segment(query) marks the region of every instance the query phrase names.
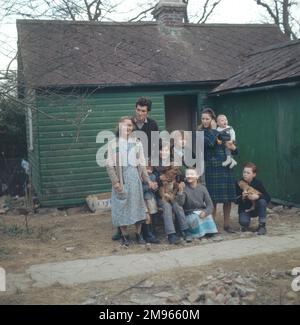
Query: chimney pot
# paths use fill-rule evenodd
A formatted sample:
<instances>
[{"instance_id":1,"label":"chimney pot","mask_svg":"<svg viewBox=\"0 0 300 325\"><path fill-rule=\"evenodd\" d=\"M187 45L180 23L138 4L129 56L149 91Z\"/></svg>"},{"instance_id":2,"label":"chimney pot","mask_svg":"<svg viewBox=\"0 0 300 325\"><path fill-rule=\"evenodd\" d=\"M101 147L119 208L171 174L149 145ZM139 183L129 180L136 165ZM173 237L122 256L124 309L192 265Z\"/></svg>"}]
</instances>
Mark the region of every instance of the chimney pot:
<instances>
[{"instance_id":1,"label":"chimney pot","mask_svg":"<svg viewBox=\"0 0 300 325\"><path fill-rule=\"evenodd\" d=\"M162 24L174 26L183 24L186 15L187 7L187 2L183 0L160 0L152 12L153 17L160 23Z\"/></svg>"}]
</instances>

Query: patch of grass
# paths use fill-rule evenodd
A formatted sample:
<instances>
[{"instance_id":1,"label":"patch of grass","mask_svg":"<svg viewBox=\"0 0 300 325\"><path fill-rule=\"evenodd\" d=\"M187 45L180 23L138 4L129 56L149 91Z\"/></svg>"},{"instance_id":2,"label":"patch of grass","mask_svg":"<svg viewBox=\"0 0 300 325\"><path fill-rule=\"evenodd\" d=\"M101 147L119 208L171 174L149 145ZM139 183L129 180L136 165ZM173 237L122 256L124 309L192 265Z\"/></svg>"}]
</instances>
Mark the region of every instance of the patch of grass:
<instances>
[{"instance_id":1,"label":"patch of grass","mask_svg":"<svg viewBox=\"0 0 300 325\"><path fill-rule=\"evenodd\" d=\"M0 219L0 231L1 231L5 232L6 228L6 226L4 222Z\"/></svg>"},{"instance_id":2,"label":"patch of grass","mask_svg":"<svg viewBox=\"0 0 300 325\"><path fill-rule=\"evenodd\" d=\"M0 248L0 260L6 259L9 255L9 253L5 248L1 247Z\"/></svg>"},{"instance_id":3,"label":"patch of grass","mask_svg":"<svg viewBox=\"0 0 300 325\"><path fill-rule=\"evenodd\" d=\"M38 230L37 238L41 240L43 242L47 242L51 240L51 238L55 236L51 228L46 227L42 226L40 226L40 228Z\"/></svg>"},{"instance_id":4,"label":"patch of grass","mask_svg":"<svg viewBox=\"0 0 300 325\"><path fill-rule=\"evenodd\" d=\"M11 225L13 226L6 227L5 232L7 234L12 237L15 237L20 236L26 231L19 226L17 225Z\"/></svg>"},{"instance_id":5,"label":"patch of grass","mask_svg":"<svg viewBox=\"0 0 300 325\"><path fill-rule=\"evenodd\" d=\"M23 236L27 235L28 236L32 235L34 232L32 228L28 227L28 224L25 224L24 227L17 224L9 225L5 224L0 218L0 232L1 232L11 237L16 237Z\"/></svg>"}]
</instances>

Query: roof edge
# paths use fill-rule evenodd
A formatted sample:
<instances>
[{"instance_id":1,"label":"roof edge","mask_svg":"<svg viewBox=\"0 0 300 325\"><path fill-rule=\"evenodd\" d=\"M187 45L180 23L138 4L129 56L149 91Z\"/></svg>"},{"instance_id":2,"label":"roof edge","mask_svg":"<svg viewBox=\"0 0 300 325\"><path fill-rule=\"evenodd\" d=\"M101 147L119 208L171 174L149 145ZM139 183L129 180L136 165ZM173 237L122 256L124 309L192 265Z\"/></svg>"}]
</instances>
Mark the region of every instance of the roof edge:
<instances>
[{"instance_id":1,"label":"roof edge","mask_svg":"<svg viewBox=\"0 0 300 325\"><path fill-rule=\"evenodd\" d=\"M117 88L128 88L139 87L137 88L144 87L158 87L167 86L165 87L172 86L206 86L204 85L211 86L219 85L226 80L222 79L222 80L200 81L173 82L167 82L167 85L165 82L157 83L148 83L138 84L134 83L126 84L89 84L85 85L79 84L51 85L45 85L39 86L31 85L27 85L28 88L38 89L55 88L65 89L70 88L95 88L95 87L100 89Z\"/></svg>"},{"instance_id":2,"label":"roof edge","mask_svg":"<svg viewBox=\"0 0 300 325\"><path fill-rule=\"evenodd\" d=\"M17 25L28 24L43 24L47 23L52 24L80 25L97 25L114 26L118 25L122 26L151 25L159 25L158 21L150 21L128 22L106 22L84 21L62 20L46 20L40 19L42 20L36 19L17 19L16 21ZM274 24L265 24L253 23L243 24L221 23L200 24L192 23L186 23L179 26L174 27L203 27L203 28L208 27L247 27L247 28L251 27L255 28L259 27L268 28L278 28L278 26ZM175 26L169 26L171 29Z\"/></svg>"},{"instance_id":3,"label":"roof edge","mask_svg":"<svg viewBox=\"0 0 300 325\"><path fill-rule=\"evenodd\" d=\"M254 91L271 89L276 88L292 87L300 85L300 76L297 77L277 80L272 82L268 82L250 85L251 86L238 87L217 91L212 90L208 95L211 97L220 96L237 93L247 92Z\"/></svg>"},{"instance_id":4,"label":"roof edge","mask_svg":"<svg viewBox=\"0 0 300 325\"><path fill-rule=\"evenodd\" d=\"M283 48L292 46L296 46L300 44L300 39L296 39L298 40L290 40L283 42L277 43L270 46L264 47L262 47L248 54L247 57L250 57L258 54L265 53L269 51L275 50Z\"/></svg>"},{"instance_id":5,"label":"roof edge","mask_svg":"<svg viewBox=\"0 0 300 325\"><path fill-rule=\"evenodd\" d=\"M85 21L61 20L50 20L30 19L17 19L16 22L17 25L41 24L46 24L71 25L105 25L109 26L122 25L120 26L127 25L125 26L132 25L157 25L159 24L155 21L150 21L130 22L105 22Z\"/></svg>"}]
</instances>

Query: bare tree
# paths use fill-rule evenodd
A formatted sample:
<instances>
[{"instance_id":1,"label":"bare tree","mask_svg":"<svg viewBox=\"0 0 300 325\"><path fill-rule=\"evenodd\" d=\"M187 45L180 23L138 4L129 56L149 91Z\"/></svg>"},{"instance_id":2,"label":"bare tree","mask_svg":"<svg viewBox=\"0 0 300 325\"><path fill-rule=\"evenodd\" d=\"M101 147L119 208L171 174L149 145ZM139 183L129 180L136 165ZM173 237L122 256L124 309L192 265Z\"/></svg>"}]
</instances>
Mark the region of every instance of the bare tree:
<instances>
[{"instance_id":1,"label":"bare tree","mask_svg":"<svg viewBox=\"0 0 300 325\"><path fill-rule=\"evenodd\" d=\"M258 5L264 7L267 12L269 17L272 19L275 24L279 26L286 35L291 39L297 39L297 33L296 28L300 26L298 21L294 18L293 13L294 9L296 9L299 4L299 0L264 0L266 1L258 0L254 0ZM300 30L299 28L298 33L299 35Z\"/></svg>"},{"instance_id":2,"label":"bare tree","mask_svg":"<svg viewBox=\"0 0 300 325\"><path fill-rule=\"evenodd\" d=\"M2 8L3 16L16 16L26 18L37 19L42 18L61 19L80 20L99 21L109 13L113 13L121 3L121 0L119 2L107 0L34 0L6 0Z\"/></svg>"},{"instance_id":3,"label":"bare tree","mask_svg":"<svg viewBox=\"0 0 300 325\"><path fill-rule=\"evenodd\" d=\"M205 0L205 1L201 7L202 13L198 20L197 19L197 23L206 23L208 19L213 13L215 9L220 3L223 0Z\"/></svg>"},{"instance_id":4,"label":"bare tree","mask_svg":"<svg viewBox=\"0 0 300 325\"><path fill-rule=\"evenodd\" d=\"M148 17L148 14L152 12L154 9L155 7L156 6L152 4L151 6L143 10L136 15L132 18L129 19L130 22L135 22L140 21Z\"/></svg>"},{"instance_id":5,"label":"bare tree","mask_svg":"<svg viewBox=\"0 0 300 325\"><path fill-rule=\"evenodd\" d=\"M14 18L47 19L67 19L75 21L79 20L98 21L112 17L112 14L118 12L118 7L125 1L119 0L30 0L0 0L1 4L0 9L0 21L9 20L15 23ZM17 56L16 50L10 50L10 54L5 56L8 58L7 69L0 71L0 95L5 97L9 95L13 97L16 95L17 83L11 81L16 79L16 71L12 68L15 64ZM186 12L185 18L185 22L205 23L212 14L217 6L223 0L200 0L199 7L199 11L190 13ZM132 9L127 12L128 18L134 10L134 16L126 19L129 21L134 22L142 20L148 20L152 19L151 13L160 0L149 0L138 3L139 13L136 9ZM6 43L1 40L2 44L2 49L9 47L9 40ZM4 81L9 81L9 87L3 88ZM182 2L187 4L189 8L189 0L182 0Z\"/></svg>"},{"instance_id":6,"label":"bare tree","mask_svg":"<svg viewBox=\"0 0 300 325\"><path fill-rule=\"evenodd\" d=\"M189 0L182 0L182 2L187 4L187 10L184 19L185 23L193 22L196 23L206 23L209 18L212 15L216 8L222 0L200 0L198 5L196 11L189 10L190 5ZM132 18L128 21L139 21L147 19L147 20L151 19L151 13L155 7L159 0L154 0L142 6L142 10Z\"/></svg>"},{"instance_id":7,"label":"bare tree","mask_svg":"<svg viewBox=\"0 0 300 325\"><path fill-rule=\"evenodd\" d=\"M0 0L0 23L15 24L15 18L46 19L59 19L80 20L99 21L103 19L108 15L116 11L122 0L41 0ZM5 80L10 81L11 86L11 76L15 77L16 71L12 69L16 64L17 54L15 49L11 42L4 33L0 33L0 46L1 44L0 55L1 55L7 58L7 67L3 70L0 71L0 90L3 96L3 86ZM7 87L5 90L5 95L7 92Z\"/></svg>"},{"instance_id":8,"label":"bare tree","mask_svg":"<svg viewBox=\"0 0 300 325\"><path fill-rule=\"evenodd\" d=\"M111 20L112 14L118 12L118 7L125 1L119 0L33 0L0 0L0 21L11 19L12 22L16 18L45 19L69 19L75 21L79 20L100 21L105 19ZM185 18L185 22L205 23L213 13L215 9L222 0L200 0L199 6L199 10L195 12L186 13ZM138 13L135 8L133 18L127 18L128 21L133 22L152 19L151 13L155 7L159 0L148 0L150 1L140 3L136 6L141 9ZM2 72L1 79L8 74L12 64L17 56L11 50L8 66L5 73ZM2 53L4 48L10 47L8 42L2 46ZM186 3L189 8L189 0L181 0ZM130 17L132 9L126 14Z\"/></svg>"},{"instance_id":9,"label":"bare tree","mask_svg":"<svg viewBox=\"0 0 300 325\"><path fill-rule=\"evenodd\" d=\"M118 7L125 1L119 0L37 0L7 0L3 2L0 19L5 17L12 16L35 19L47 18L50 19L61 19L80 20L99 21L104 19L110 14L118 11ZM188 22L191 20L198 23L205 23L222 0L200 0L199 3L197 12L186 13L185 21ZM159 1L160 0L151 0L145 3L138 3L137 7L140 8L140 12L135 11L134 17L126 19L129 21L138 21L151 18L150 14ZM182 0L182 2L187 4L189 8L189 0ZM130 15L130 10L128 13L128 18Z\"/></svg>"}]
</instances>

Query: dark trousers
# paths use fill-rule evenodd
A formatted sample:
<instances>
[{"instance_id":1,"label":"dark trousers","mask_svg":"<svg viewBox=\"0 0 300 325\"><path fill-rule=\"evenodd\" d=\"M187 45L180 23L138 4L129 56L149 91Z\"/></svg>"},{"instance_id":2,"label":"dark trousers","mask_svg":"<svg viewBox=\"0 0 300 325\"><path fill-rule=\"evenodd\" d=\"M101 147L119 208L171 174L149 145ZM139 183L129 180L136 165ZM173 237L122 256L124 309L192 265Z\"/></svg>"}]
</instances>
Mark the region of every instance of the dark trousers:
<instances>
[{"instance_id":1,"label":"dark trousers","mask_svg":"<svg viewBox=\"0 0 300 325\"><path fill-rule=\"evenodd\" d=\"M252 218L258 217L260 223L266 223L266 217L267 213L266 210L267 206L267 202L263 199L260 199L255 202L255 210L254 210L247 212L241 212L239 215L239 221L240 225L244 227L248 227L250 225L251 219Z\"/></svg>"},{"instance_id":2,"label":"dark trousers","mask_svg":"<svg viewBox=\"0 0 300 325\"><path fill-rule=\"evenodd\" d=\"M189 228L187 223L186 221L186 217L183 208L176 202L170 203L159 199L158 202L159 207L161 207L163 211L163 216L165 231L167 235L171 234L176 233L175 226L173 220L173 210L178 221L180 228L181 231L187 230Z\"/></svg>"}]
</instances>

